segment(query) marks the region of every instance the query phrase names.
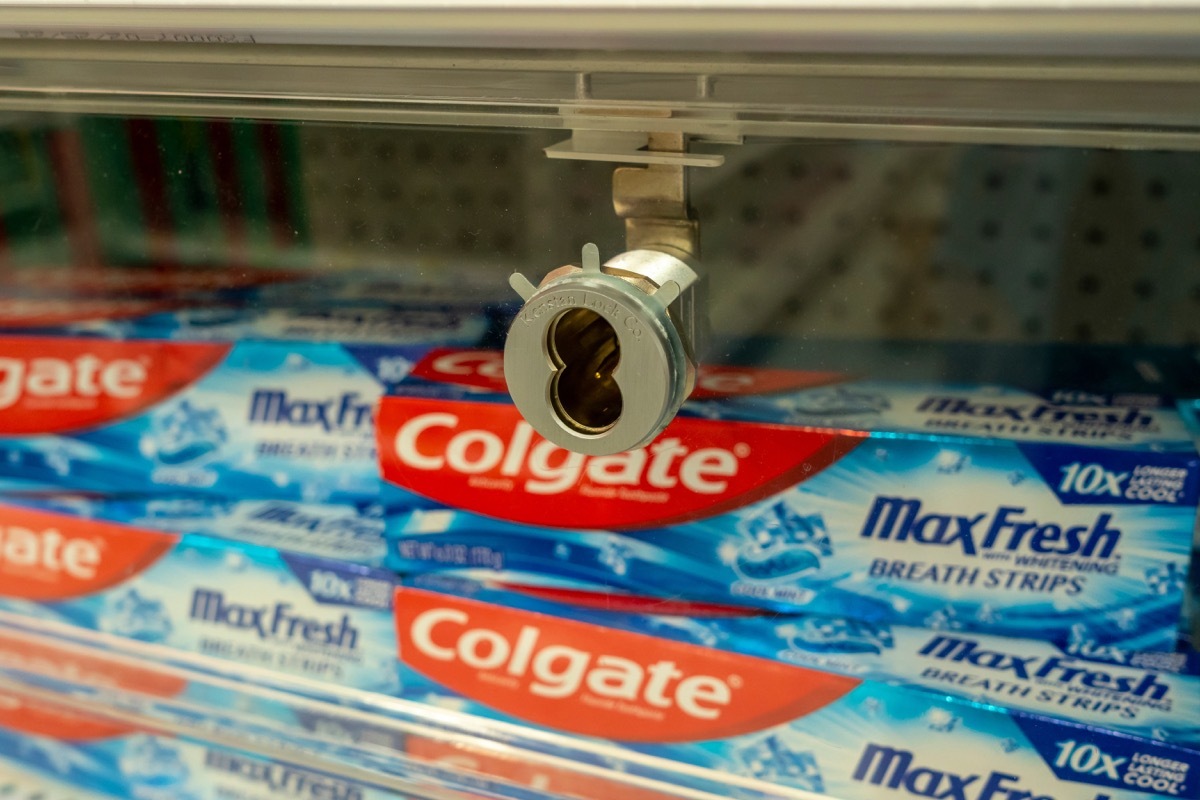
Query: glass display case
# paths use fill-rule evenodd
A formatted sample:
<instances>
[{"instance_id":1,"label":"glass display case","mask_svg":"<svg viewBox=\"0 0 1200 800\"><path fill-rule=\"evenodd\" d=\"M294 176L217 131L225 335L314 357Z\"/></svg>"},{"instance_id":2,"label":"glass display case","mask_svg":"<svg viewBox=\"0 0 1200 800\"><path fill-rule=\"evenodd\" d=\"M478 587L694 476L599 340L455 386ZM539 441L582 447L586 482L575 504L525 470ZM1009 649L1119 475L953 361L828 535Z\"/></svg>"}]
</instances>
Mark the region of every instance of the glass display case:
<instances>
[{"instance_id":1,"label":"glass display case","mask_svg":"<svg viewBox=\"0 0 1200 800\"><path fill-rule=\"evenodd\" d=\"M1200 793L1200 682L1187 584L1200 471L1192 427L1200 378L1200 9L1188 2L637 3L176 2L0 3L0 795L49 797L308 798L898 798L1152 800Z\"/></svg>"}]
</instances>

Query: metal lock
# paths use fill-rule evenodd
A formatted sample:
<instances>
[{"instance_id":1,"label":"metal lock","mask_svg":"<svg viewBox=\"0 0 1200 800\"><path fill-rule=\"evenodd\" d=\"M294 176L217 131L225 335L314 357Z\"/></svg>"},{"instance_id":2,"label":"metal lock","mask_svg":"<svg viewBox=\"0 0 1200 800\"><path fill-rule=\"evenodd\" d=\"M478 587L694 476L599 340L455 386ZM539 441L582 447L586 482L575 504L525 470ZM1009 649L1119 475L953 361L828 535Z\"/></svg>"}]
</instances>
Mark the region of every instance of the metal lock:
<instances>
[{"instance_id":1,"label":"metal lock","mask_svg":"<svg viewBox=\"0 0 1200 800\"><path fill-rule=\"evenodd\" d=\"M582 266L568 265L549 272L537 287L516 272L509 282L526 302L509 329L504 354L504 373L515 405L536 432L560 447L588 455L608 455L640 447L650 442L670 422L695 385L697 340L695 284L698 275L684 255L649 249L627 251L601 265L595 244L583 248Z\"/></svg>"}]
</instances>

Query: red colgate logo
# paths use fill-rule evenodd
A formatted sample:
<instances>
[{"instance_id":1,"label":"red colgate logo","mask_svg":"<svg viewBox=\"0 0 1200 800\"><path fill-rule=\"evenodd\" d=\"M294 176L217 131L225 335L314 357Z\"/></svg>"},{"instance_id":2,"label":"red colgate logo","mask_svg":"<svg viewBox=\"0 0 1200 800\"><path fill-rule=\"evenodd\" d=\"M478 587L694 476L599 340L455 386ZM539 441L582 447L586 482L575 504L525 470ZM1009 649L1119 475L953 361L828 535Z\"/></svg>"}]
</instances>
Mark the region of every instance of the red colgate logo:
<instances>
[{"instance_id":1,"label":"red colgate logo","mask_svg":"<svg viewBox=\"0 0 1200 800\"><path fill-rule=\"evenodd\" d=\"M224 344L145 341L112 341L42 337L0 337L0 435L19 435L68 432L90 427L140 412L191 384L223 359L230 347Z\"/></svg>"},{"instance_id":2,"label":"red colgate logo","mask_svg":"<svg viewBox=\"0 0 1200 800\"><path fill-rule=\"evenodd\" d=\"M36 601L55 601L95 593L119 583L144 569L155 561L178 540L174 535L104 522L12 506L0 506L0 595Z\"/></svg>"},{"instance_id":3,"label":"red colgate logo","mask_svg":"<svg viewBox=\"0 0 1200 800\"><path fill-rule=\"evenodd\" d=\"M777 425L678 418L646 448L610 456L589 457L564 450L537 435L512 405L399 397L387 397L382 401L377 430L384 479L450 506L528 524L585 528L624 529L672 524L721 513L768 496L812 476L853 448L864 436L855 432L834 433Z\"/></svg>"},{"instance_id":4,"label":"red colgate logo","mask_svg":"<svg viewBox=\"0 0 1200 800\"><path fill-rule=\"evenodd\" d=\"M411 369L411 375L431 382L448 383L476 388L498 393L508 393L503 371L503 352L495 350L461 349L453 348L434 348Z\"/></svg>"},{"instance_id":5,"label":"red colgate logo","mask_svg":"<svg viewBox=\"0 0 1200 800\"><path fill-rule=\"evenodd\" d=\"M710 365L700 366L697 377L697 385L690 398L698 400L789 391L831 384L846 380L847 376L843 373ZM503 372L503 353L497 350L440 348L429 352L411 371L412 376L433 382L455 384L504 394L508 391Z\"/></svg>"},{"instance_id":6,"label":"red colgate logo","mask_svg":"<svg viewBox=\"0 0 1200 800\"><path fill-rule=\"evenodd\" d=\"M394 597L401 658L407 665L452 690L512 716L544 726L590 736L637 742L680 742L724 738L754 732L811 713L844 695L859 683L853 679L648 636L407 588L398 588Z\"/></svg>"}]
</instances>

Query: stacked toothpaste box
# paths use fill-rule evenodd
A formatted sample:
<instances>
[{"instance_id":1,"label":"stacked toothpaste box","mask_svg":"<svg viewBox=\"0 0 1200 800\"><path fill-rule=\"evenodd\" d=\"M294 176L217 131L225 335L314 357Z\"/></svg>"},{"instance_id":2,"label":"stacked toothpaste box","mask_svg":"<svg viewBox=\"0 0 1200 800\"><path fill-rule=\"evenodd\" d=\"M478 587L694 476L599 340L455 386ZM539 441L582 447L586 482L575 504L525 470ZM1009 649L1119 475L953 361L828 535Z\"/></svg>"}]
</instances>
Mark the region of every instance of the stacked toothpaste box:
<instances>
[{"instance_id":1,"label":"stacked toothpaste box","mask_svg":"<svg viewBox=\"0 0 1200 800\"><path fill-rule=\"evenodd\" d=\"M1197 504L1200 463L1186 422L1170 402L1145 392L1030 391L1001 386L879 381L820 373L711 369L678 419L642 450L608 457L572 455L543 440L521 419L504 394L497 354L435 351L383 400L377 424L386 510L389 566L407 576L395 599L404 694L496 717L617 741L629 749L724 771L739 779L848 798L936 797L982 800L1189 797L1200 795L1200 683L1193 657L1176 649Z\"/></svg>"},{"instance_id":2,"label":"stacked toothpaste box","mask_svg":"<svg viewBox=\"0 0 1200 800\"><path fill-rule=\"evenodd\" d=\"M347 686L394 694L399 688L391 610L394 577L378 568L384 554L373 419L378 398L433 346L478 344L491 333L496 313L473 294L465 302L380 279L364 297L355 289L363 275L341 280L220 271L209 274L128 270L46 272L37 280L7 275L6 302L0 304L0 611L10 619L34 620L42 631L81 629L234 662L249 675L291 675L316 685ZM222 780L202 781L187 792L169 774L141 775L151 759L173 774L189 771L161 754L160 741L139 734L88 739L74 723L29 730L7 715L0 748L61 777L142 797L228 797ZM191 772L267 770L233 754L214 756L191 744ZM327 787L302 771L297 781L320 796L362 796ZM256 796L247 783L236 796Z\"/></svg>"},{"instance_id":3,"label":"stacked toothpaste box","mask_svg":"<svg viewBox=\"0 0 1200 800\"><path fill-rule=\"evenodd\" d=\"M719 776L730 796L1014 800L1195 798L1200 790L1200 677L1176 645L1200 481L1200 462L1182 416L1156 396L1114 390L1037 393L1002 387L874 381L827 372L707 367L682 415L645 449L592 459L554 448L524 424L506 397L498 352L484 349L499 315L483 304L452 305L435 292L408 302L326 286L322 305L301 301L303 280L289 277L212 297L207 286L169 293L172 306L110 315L67 309L48 328L12 323L0 343L0 619L33 619L45 630L85 629L178 652L211 656L298 692L368 692L570 735L542 739L547 754L591 752L595 769L619 777L665 762L686 767L673 776ZM412 734L392 745L415 759L461 764L465 753ZM512 762L478 752L470 763L510 783L537 779ZM127 735L106 740L102 763L141 764ZM613 796L613 784L568 784L563 793L586 798ZM88 755L92 745L68 739L72 753Z\"/></svg>"}]
</instances>

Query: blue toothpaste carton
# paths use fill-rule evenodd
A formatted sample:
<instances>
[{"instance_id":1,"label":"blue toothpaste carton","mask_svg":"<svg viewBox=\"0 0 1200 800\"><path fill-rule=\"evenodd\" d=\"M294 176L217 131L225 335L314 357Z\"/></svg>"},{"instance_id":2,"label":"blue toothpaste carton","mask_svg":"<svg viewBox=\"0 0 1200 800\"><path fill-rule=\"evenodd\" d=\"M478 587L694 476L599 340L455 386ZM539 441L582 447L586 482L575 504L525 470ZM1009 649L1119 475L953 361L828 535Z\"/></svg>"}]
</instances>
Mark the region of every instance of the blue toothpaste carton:
<instances>
[{"instance_id":1,"label":"blue toothpaste carton","mask_svg":"<svg viewBox=\"0 0 1200 800\"><path fill-rule=\"evenodd\" d=\"M361 800L390 798L396 795L372 784L345 778L303 765L301 753L295 753L295 760L271 758L184 735L172 735L147 726L119 723L52 702L30 699L6 692L0 695L5 707L0 716L0 761L16 762L29 771L52 778L64 784L117 797L144 800L223 800L234 797L252 800L285 797Z\"/></svg>"},{"instance_id":2,"label":"blue toothpaste carton","mask_svg":"<svg viewBox=\"0 0 1200 800\"><path fill-rule=\"evenodd\" d=\"M775 393L709 392L692 401L653 443L637 451L598 458L569 453L538 437L499 391L494 364L447 383L423 363L381 403L378 433L388 515L389 565L402 573L441 572L553 587L596 589L849 617L865 621L1048 640L1066 648L1069 644L1169 650L1175 647L1200 485L1200 458L1177 410L1155 397L1054 392L1043 395L999 387L870 382L827 375L763 380ZM456 510L414 509L414 497L432 500Z\"/></svg>"},{"instance_id":3,"label":"blue toothpaste carton","mask_svg":"<svg viewBox=\"0 0 1200 800\"><path fill-rule=\"evenodd\" d=\"M427 576L407 580L413 586L450 587L449 593L469 591L481 599L532 610L549 610L578 621L739 653L843 676L999 706L1200 749L1200 673L1194 654L1124 650L1116 647L1061 649L1045 641L864 623L858 620L811 615L734 613L730 608L712 609L697 604L566 590L520 587L505 592L494 586L453 583L461 579Z\"/></svg>"},{"instance_id":4,"label":"blue toothpaste carton","mask_svg":"<svg viewBox=\"0 0 1200 800\"><path fill-rule=\"evenodd\" d=\"M303 305L205 305L129 317L100 319L63 326L62 330L67 334L120 339L157 339L187 341L232 341L374 343L399 345L429 343L447 344L477 342L493 334L496 308L488 305L452 305L316 302Z\"/></svg>"},{"instance_id":5,"label":"blue toothpaste carton","mask_svg":"<svg viewBox=\"0 0 1200 800\"><path fill-rule=\"evenodd\" d=\"M735 794L766 784L852 800L944 797L956 800L1120 800L1196 797L1200 752L1170 743L884 682L815 670L784 659L746 654L768 642L790 649L790 638L776 636L777 621L767 618L708 620L663 616L647 601L642 613L609 611L599 594L583 604L552 601L521 591L439 576L420 576L398 588L395 605L406 696L502 720L513 720L575 735L606 738L631 751L725 772ZM1185 721L1195 713L1179 708Z\"/></svg>"},{"instance_id":6,"label":"blue toothpaste carton","mask_svg":"<svg viewBox=\"0 0 1200 800\"><path fill-rule=\"evenodd\" d=\"M16 682L17 688L0 692L0 759L14 755L44 773L64 774L88 785L139 790L121 797L144 795L143 771L122 772L123 756L131 751L159 753L164 760L174 760L173 748L198 754L186 763L219 768L214 783L226 798L236 790L265 789L307 797L340 797L316 778L315 757L353 767L358 780L346 784L346 797L369 797L373 778L402 778L405 782L518 800L568 796L585 800L606 800L618 794L636 800L665 800L698 795L673 791L681 779L713 796L725 796L728 781L722 772L696 777L696 770L670 761L642 758L617 765L604 759L620 751L574 738L489 723L477 717L414 704L378 703L379 698L335 684L293 683L278 675L268 682L235 668L197 671L197 659L186 659L187 670L178 671L172 654L154 646L140 648L150 659L133 659L111 640L102 646L80 635L50 638L36 624L5 618L0 633L0 673ZM219 732L224 743L269 742L274 754L295 750L295 762L308 767L297 772L273 761L231 759L227 748L197 749L209 732ZM178 781L162 781L164 793L207 788L204 768L171 769ZM128 714L116 721L79 712L78 698L86 698L102 709L136 709L138 722L130 726ZM233 776L261 781L262 786L231 783ZM25 686L43 693L38 701L24 696ZM352 794L351 784L368 794ZM165 728L179 735L163 736Z\"/></svg>"},{"instance_id":7,"label":"blue toothpaste carton","mask_svg":"<svg viewBox=\"0 0 1200 800\"><path fill-rule=\"evenodd\" d=\"M741 796L780 796L776 785L848 798L905 797L962 785L998 798L1036 797L1120 800L1194 796L1196 753L1164 742L947 697L946 693L898 686L755 654L772 637L779 648L794 649L780 618L763 618L764 630L736 629L755 619L700 621L640 613L619 614L429 575L397 588L391 575L364 567L192 534L170 534L69 514L66 509L8 505L0 539L1 609L50 630L58 623L226 660L245 671L295 676L319 696L325 684L374 692L509 722L520 722L614 743L603 748L609 769L638 768L641 755L726 773ZM140 678L140 691L171 697L189 689ZM420 758L428 743L400 743ZM620 597L599 597L592 605L619 603ZM658 612L672 610L669 603L651 601ZM1152 698L1162 677L1142 693ZM1099 686L1101 677L1076 680Z\"/></svg>"},{"instance_id":8,"label":"blue toothpaste carton","mask_svg":"<svg viewBox=\"0 0 1200 800\"><path fill-rule=\"evenodd\" d=\"M190 528L177 520L153 529L115 521L125 517L146 522L147 504L10 498L0 504L0 610L47 625L65 625L231 661L251 670L265 670L372 691L393 692L398 686L391 607L393 576L388 572L303 551L291 527L300 517L281 518L282 513L327 515L327 509L305 510L276 503L260 506L272 519L254 519L246 504L201 521L200 531L209 525L227 535L247 536L249 542L170 530ZM320 552L338 551L334 530L327 530L314 548ZM343 532L348 552L362 553L358 530ZM153 505L148 517L157 521L171 516Z\"/></svg>"},{"instance_id":9,"label":"blue toothpaste carton","mask_svg":"<svg viewBox=\"0 0 1200 800\"><path fill-rule=\"evenodd\" d=\"M123 339L55 334L0 336L0 491L78 491L112 493L189 492L335 502L377 499L379 486L373 427L375 405L387 385L401 378L435 344L476 341L487 334L491 321L487 312L446 309L332 309L312 311L265 309L246 319L239 310L215 309L212 329L189 322L173 330L157 330L158 338Z\"/></svg>"},{"instance_id":10,"label":"blue toothpaste carton","mask_svg":"<svg viewBox=\"0 0 1200 800\"><path fill-rule=\"evenodd\" d=\"M382 567L386 553L382 507L376 502L342 503L311 503L274 499L176 495L125 496L59 495L20 495L7 498L8 503L86 519L105 521L174 534L200 535L287 551L296 551L315 557L374 567Z\"/></svg>"},{"instance_id":11,"label":"blue toothpaste carton","mask_svg":"<svg viewBox=\"0 0 1200 800\"><path fill-rule=\"evenodd\" d=\"M108 265L102 267L50 266L6 271L0 278L0 329L48 329L113 336L160 336L167 332L189 337L225 335L235 338L245 336L304 337L304 326L319 327L319 315L340 311L342 325L321 338L343 341L386 335L412 336L420 323L444 328L452 314L468 320L477 309L502 318L510 314L513 302L501 276L445 267L427 268L415 264L401 267L328 271L210 267L203 268L127 267ZM355 327L351 318L355 309L366 318ZM335 323L327 320L322 327L332 329ZM303 316L314 315L306 324Z\"/></svg>"}]
</instances>

